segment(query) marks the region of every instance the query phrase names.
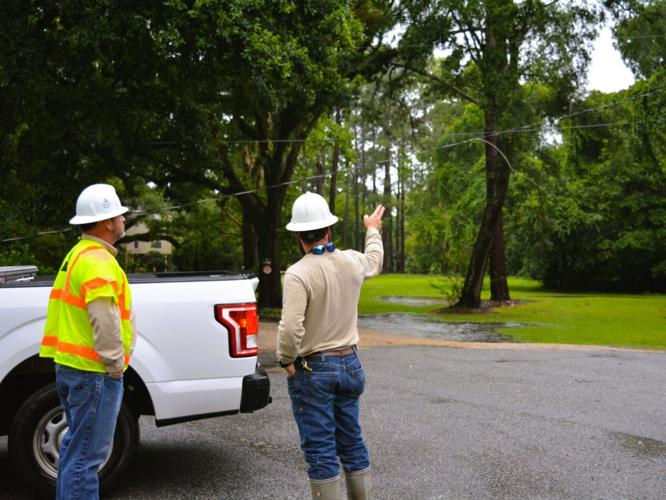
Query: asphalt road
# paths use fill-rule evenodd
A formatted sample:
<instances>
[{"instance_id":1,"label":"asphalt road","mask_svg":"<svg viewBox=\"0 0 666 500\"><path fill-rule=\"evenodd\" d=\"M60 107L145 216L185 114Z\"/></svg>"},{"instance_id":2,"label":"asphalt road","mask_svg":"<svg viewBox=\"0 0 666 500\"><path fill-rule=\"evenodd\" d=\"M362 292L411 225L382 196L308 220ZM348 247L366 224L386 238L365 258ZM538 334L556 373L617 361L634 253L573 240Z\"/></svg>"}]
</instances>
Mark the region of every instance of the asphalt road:
<instances>
[{"instance_id":1,"label":"asphalt road","mask_svg":"<svg viewBox=\"0 0 666 500\"><path fill-rule=\"evenodd\" d=\"M373 486L375 499L544 498L565 499L666 499L666 353L597 350L481 349L406 347L362 348L361 354L367 373L367 387L362 402L362 423L373 463ZM284 376L279 369L271 369L273 404L254 414L218 418L157 429L149 418L142 418L142 443L133 469L111 498L120 499L276 499L309 498L309 490L295 426L291 417ZM0 498L34 498L26 488L16 483L9 473L5 439L0 441Z\"/></svg>"}]
</instances>

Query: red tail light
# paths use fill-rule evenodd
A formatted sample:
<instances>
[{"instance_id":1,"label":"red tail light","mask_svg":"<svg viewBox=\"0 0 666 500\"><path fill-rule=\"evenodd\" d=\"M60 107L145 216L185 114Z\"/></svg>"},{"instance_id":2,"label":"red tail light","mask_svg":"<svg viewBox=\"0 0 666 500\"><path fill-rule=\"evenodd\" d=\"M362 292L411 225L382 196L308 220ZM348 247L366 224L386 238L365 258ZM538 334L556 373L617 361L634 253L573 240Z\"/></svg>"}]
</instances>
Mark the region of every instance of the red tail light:
<instances>
[{"instance_id":1,"label":"red tail light","mask_svg":"<svg viewBox=\"0 0 666 500\"><path fill-rule=\"evenodd\" d=\"M215 314L216 320L226 327L229 333L230 355L233 357L245 357L256 356L258 352L257 336L258 332L258 317L256 304L252 303L251 304L215 305Z\"/></svg>"}]
</instances>

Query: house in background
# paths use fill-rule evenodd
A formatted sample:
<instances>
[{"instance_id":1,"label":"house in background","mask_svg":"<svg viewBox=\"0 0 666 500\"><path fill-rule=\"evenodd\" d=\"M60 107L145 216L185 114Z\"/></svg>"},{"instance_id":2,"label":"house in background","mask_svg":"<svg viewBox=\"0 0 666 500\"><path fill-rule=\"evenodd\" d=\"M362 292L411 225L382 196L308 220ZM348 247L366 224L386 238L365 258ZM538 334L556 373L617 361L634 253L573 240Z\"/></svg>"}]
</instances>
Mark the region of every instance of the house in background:
<instances>
[{"instance_id":1,"label":"house in background","mask_svg":"<svg viewBox=\"0 0 666 500\"><path fill-rule=\"evenodd\" d=\"M173 250L173 244L165 240L143 241L139 240L135 240L120 244L120 246L124 254L121 258L124 262L124 268L130 272L153 271L164 271L168 270ZM148 228L144 221L130 227L126 232L126 236L130 237L143 234L148 233Z\"/></svg>"}]
</instances>

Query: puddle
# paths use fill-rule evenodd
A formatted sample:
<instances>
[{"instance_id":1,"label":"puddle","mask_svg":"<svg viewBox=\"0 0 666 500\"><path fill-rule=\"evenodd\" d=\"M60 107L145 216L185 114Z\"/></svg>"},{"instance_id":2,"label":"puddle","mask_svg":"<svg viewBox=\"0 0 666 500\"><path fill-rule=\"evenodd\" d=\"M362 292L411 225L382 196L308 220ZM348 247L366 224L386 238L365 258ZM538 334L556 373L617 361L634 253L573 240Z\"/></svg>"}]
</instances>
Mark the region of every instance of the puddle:
<instances>
[{"instance_id":1,"label":"puddle","mask_svg":"<svg viewBox=\"0 0 666 500\"><path fill-rule=\"evenodd\" d=\"M441 298L427 297L416 297L394 296L385 296L383 297L378 297L377 300L388 303L411 306L441 305L446 305L447 301Z\"/></svg>"},{"instance_id":2,"label":"puddle","mask_svg":"<svg viewBox=\"0 0 666 500\"><path fill-rule=\"evenodd\" d=\"M623 445L626 448L635 452L640 456L649 457L661 457L666 456L666 443L652 439L619 432L614 433Z\"/></svg>"},{"instance_id":3,"label":"puddle","mask_svg":"<svg viewBox=\"0 0 666 500\"><path fill-rule=\"evenodd\" d=\"M493 343L506 342L516 342L511 336L501 334L498 330L502 328L513 328L523 326L517 323L469 323L437 321L425 315L421 315L402 313L388 313L390 314L367 315L360 316L358 320L358 327L372 329L394 335L431 338L460 341Z\"/></svg>"}]
</instances>

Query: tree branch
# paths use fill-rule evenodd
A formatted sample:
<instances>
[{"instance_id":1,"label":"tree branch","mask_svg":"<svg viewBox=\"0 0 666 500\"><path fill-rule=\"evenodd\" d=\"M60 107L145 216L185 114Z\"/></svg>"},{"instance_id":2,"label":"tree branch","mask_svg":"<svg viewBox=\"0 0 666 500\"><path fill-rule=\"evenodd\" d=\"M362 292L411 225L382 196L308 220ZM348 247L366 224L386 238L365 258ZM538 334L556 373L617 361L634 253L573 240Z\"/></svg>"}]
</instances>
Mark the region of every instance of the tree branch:
<instances>
[{"instance_id":1,"label":"tree branch","mask_svg":"<svg viewBox=\"0 0 666 500\"><path fill-rule=\"evenodd\" d=\"M425 77L439 84L448 89L459 96L468 101L478 105L480 104L479 100L460 89L427 72L398 63L392 63L392 66L400 67L408 71L411 71L415 73Z\"/></svg>"}]
</instances>

